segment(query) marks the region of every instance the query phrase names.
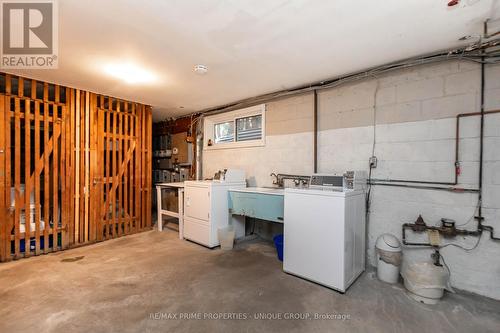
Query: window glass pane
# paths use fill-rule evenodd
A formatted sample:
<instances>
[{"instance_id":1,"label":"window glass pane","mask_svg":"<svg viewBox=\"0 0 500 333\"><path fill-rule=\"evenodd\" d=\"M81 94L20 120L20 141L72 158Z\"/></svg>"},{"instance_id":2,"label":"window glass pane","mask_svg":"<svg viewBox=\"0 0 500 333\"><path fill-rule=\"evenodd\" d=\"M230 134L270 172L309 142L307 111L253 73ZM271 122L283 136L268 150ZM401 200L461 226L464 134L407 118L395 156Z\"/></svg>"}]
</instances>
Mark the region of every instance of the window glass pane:
<instances>
[{"instance_id":1,"label":"window glass pane","mask_svg":"<svg viewBox=\"0 0 500 333\"><path fill-rule=\"evenodd\" d=\"M219 123L214 125L214 135L215 143L228 142L233 142L234 140L234 122L230 121L232 122Z\"/></svg>"},{"instance_id":2,"label":"window glass pane","mask_svg":"<svg viewBox=\"0 0 500 333\"><path fill-rule=\"evenodd\" d=\"M262 138L262 115L253 116L242 118L236 119L237 133L237 141L258 140Z\"/></svg>"}]
</instances>

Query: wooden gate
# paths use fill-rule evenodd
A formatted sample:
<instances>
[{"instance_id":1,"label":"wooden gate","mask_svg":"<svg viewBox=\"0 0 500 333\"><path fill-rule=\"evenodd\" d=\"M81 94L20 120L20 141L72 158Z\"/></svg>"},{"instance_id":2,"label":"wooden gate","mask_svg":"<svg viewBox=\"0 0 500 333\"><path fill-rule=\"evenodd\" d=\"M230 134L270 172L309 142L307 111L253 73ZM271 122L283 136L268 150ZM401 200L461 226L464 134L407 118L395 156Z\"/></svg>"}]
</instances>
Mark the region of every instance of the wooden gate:
<instances>
[{"instance_id":1,"label":"wooden gate","mask_svg":"<svg viewBox=\"0 0 500 333\"><path fill-rule=\"evenodd\" d=\"M90 101L91 105L96 105L95 112L91 112L92 135L90 161L90 179L92 179L91 212L94 222L91 227L91 237L99 240L113 238L132 233L151 227L151 169L152 157L151 146L152 142L151 137L152 121L150 109L143 105L114 99L102 96L95 96L95 100ZM94 228L97 235L93 234Z\"/></svg>"},{"instance_id":2,"label":"wooden gate","mask_svg":"<svg viewBox=\"0 0 500 333\"><path fill-rule=\"evenodd\" d=\"M13 258L27 257L61 249L68 248L68 222L69 202L68 197L62 196L62 192L68 190L68 171L66 161L70 150L67 132L69 123L66 103L67 89L31 80L5 75L3 79L4 94L0 95L0 121L2 128L0 141L2 173L3 210L1 228L1 260Z\"/></svg>"},{"instance_id":3,"label":"wooden gate","mask_svg":"<svg viewBox=\"0 0 500 333\"><path fill-rule=\"evenodd\" d=\"M83 91L0 73L0 261L4 261L61 250L151 228L151 108L141 104L128 102Z\"/></svg>"}]
</instances>

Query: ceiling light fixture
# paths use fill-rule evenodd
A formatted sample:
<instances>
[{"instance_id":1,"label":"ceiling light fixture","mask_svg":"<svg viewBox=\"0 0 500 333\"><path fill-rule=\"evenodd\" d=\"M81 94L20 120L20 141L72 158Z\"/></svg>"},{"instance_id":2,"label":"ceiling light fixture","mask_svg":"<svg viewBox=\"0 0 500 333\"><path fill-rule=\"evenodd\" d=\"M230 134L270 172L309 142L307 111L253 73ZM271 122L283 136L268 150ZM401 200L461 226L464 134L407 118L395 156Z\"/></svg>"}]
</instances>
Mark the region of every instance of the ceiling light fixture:
<instances>
[{"instance_id":1,"label":"ceiling light fixture","mask_svg":"<svg viewBox=\"0 0 500 333\"><path fill-rule=\"evenodd\" d=\"M109 64L104 66L104 72L109 75L124 81L128 84L144 84L153 83L158 80L157 76L151 72L133 63L127 62L129 63L123 63Z\"/></svg>"},{"instance_id":2,"label":"ceiling light fixture","mask_svg":"<svg viewBox=\"0 0 500 333\"><path fill-rule=\"evenodd\" d=\"M204 65L199 64L194 67L194 72L199 75L203 75L207 73L208 71L208 67Z\"/></svg>"}]
</instances>

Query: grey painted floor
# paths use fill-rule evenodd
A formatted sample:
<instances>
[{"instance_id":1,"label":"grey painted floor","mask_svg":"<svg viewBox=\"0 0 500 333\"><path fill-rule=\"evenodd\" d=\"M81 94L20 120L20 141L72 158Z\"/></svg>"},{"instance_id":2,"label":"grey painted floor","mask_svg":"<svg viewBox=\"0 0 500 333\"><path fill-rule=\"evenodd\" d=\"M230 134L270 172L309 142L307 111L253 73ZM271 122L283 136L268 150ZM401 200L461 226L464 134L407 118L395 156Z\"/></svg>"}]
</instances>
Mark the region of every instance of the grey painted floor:
<instances>
[{"instance_id":1,"label":"grey painted floor","mask_svg":"<svg viewBox=\"0 0 500 333\"><path fill-rule=\"evenodd\" d=\"M173 231L152 231L86 247L0 265L0 332L171 332L265 332L323 332L327 331L384 332L500 332L500 302L471 295L449 294L435 307L417 303L406 296L401 285L391 286L375 280L373 272L365 273L344 295L284 273L271 244L256 241L240 244L232 251L210 250L189 242L179 240ZM311 317L304 319L283 319L291 313ZM224 315L240 316L240 319L212 319ZM182 313L192 313L193 319L179 319ZM81 260L67 262L62 259L84 256ZM314 313L331 316L314 320ZM264 313L268 319L259 319L254 316Z\"/></svg>"}]
</instances>

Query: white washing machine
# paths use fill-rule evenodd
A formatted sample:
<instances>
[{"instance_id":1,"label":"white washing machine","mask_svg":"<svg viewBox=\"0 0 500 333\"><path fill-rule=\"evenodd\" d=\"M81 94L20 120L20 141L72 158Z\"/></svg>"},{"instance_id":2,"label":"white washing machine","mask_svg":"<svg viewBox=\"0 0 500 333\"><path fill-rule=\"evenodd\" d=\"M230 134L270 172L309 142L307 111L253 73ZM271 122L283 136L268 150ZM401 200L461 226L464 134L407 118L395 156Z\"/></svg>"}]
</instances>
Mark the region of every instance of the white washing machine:
<instances>
[{"instance_id":1,"label":"white washing machine","mask_svg":"<svg viewBox=\"0 0 500 333\"><path fill-rule=\"evenodd\" d=\"M316 188L304 189L285 189L284 206L284 257L283 268L286 272L339 291L343 293L365 269L365 189L357 189L349 190L327 186L316 186Z\"/></svg>"}]
</instances>

